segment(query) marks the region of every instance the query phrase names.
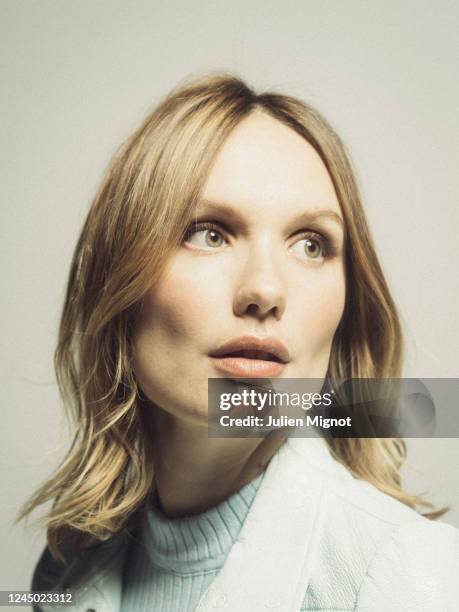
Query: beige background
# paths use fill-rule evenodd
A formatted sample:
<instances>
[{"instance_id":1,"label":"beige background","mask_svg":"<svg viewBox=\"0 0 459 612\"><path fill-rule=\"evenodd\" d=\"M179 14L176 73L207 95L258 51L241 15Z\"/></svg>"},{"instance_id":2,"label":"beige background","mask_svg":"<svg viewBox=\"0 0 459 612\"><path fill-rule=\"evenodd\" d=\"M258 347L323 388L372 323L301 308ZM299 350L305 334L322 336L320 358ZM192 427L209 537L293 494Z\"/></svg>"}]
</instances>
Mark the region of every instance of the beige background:
<instances>
[{"instance_id":1,"label":"beige background","mask_svg":"<svg viewBox=\"0 0 459 612\"><path fill-rule=\"evenodd\" d=\"M0 0L2 82L2 159L0 164L2 197L2 409L0 545L0 589L27 589L32 569L44 544L44 533L11 525L17 508L63 457L68 439L54 378L52 359L57 326L72 251L91 198L111 154L157 100L182 78L211 68L234 70L258 87L279 89L300 96L317 106L339 130L353 157L381 259L405 324L409 349L408 376L449 377L458 376L459 313L458 239L459 205L457 75L459 3L451 1L401 0L220 1ZM456 505L444 520L459 527L458 440L418 440L409 442L410 456L405 485L413 491L428 490L436 502Z\"/></svg>"}]
</instances>

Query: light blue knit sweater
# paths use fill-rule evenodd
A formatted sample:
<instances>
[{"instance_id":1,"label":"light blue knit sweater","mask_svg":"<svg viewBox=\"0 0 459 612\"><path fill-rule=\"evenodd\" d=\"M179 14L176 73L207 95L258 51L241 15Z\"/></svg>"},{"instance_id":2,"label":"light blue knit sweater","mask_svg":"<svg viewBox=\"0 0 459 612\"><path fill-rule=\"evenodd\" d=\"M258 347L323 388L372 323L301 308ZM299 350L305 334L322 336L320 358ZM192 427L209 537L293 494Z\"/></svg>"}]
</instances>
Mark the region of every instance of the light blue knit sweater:
<instances>
[{"instance_id":1,"label":"light blue knit sweater","mask_svg":"<svg viewBox=\"0 0 459 612\"><path fill-rule=\"evenodd\" d=\"M194 610L202 595L223 564L244 522L264 474L263 473L217 506L204 513L190 517L177 519L167 518L159 507L151 507L144 524L139 541L134 541L129 548L123 575L122 612L190 612Z\"/></svg>"}]
</instances>

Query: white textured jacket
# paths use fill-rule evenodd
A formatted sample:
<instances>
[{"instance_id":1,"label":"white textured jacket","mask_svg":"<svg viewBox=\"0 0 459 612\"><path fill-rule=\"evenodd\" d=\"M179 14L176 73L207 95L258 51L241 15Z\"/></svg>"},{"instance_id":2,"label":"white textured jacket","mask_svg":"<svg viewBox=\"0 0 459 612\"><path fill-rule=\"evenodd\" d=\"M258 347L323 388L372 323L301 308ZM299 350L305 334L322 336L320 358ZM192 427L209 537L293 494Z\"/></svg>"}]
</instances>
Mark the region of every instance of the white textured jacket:
<instances>
[{"instance_id":1,"label":"white textured jacket","mask_svg":"<svg viewBox=\"0 0 459 612\"><path fill-rule=\"evenodd\" d=\"M289 438L272 459L242 529L223 567L197 606L198 612L294 612L310 610L326 612L362 611L393 612L459 612L459 531L448 524L430 521L363 481L354 478L347 469L333 459L323 439ZM100 545L83 560L76 559L65 566L52 560L46 549L35 570L32 586L33 590L66 589L73 591L75 606L64 609L80 612L120 612L121 580L128 536L121 534ZM33 609L49 612L58 608L45 606Z\"/></svg>"}]
</instances>

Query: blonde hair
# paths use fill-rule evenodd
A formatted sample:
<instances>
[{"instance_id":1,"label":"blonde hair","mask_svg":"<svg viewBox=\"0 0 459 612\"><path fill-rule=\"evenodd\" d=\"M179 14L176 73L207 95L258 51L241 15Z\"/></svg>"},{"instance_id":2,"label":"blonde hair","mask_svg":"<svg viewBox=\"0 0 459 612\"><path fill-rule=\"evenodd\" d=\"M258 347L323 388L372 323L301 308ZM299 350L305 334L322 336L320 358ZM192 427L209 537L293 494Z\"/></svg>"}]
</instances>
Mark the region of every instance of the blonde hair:
<instances>
[{"instance_id":1,"label":"blonde hair","mask_svg":"<svg viewBox=\"0 0 459 612\"><path fill-rule=\"evenodd\" d=\"M55 366L58 385L75 428L73 443L63 463L24 505L17 520L22 519L39 505L52 499L52 508L44 519L51 553L62 559L61 545L71 540L78 550L92 539L105 540L121 530L145 509L153 483L153 459L149 421L144 419L143 402L132 368L132 328L144 295L155 284L169 256L180 244L217 151L235 126L256 109L264 111L299 133L315 148L330 173L342 210L350 249L345 249L346 306L333 340L329 366L331 379L400 377L402 364L402 333L399 319L375 252L351 165L340 138L318 112L298 99L274 93L255 94L242 80L222 73L188 83L170 92L119 149L109 166L87 216L73 256L55 354ZM356 475L412 508L432 505L418 496L410 495L401 489L400 468L407 452L403 439L340 438L327 440L333 455ZM446 510L425 514L434 519Z\"/></svg>"}]
</instances>

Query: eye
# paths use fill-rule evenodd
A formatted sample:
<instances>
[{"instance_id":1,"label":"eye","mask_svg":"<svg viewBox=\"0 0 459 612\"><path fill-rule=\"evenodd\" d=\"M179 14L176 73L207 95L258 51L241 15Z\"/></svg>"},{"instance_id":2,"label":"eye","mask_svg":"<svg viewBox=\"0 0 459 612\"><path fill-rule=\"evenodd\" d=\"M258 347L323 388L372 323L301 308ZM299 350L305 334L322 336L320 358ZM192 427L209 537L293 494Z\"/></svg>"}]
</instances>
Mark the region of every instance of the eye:
<instances>
[{"instance_id":1,"label":"eye","mask_svg":"<svg viewBox=\"0 0 459 612\"><path fill-rule=\"evenodd\" d=\"M327 243L326 239L318 234L309 234L297 241L291 248L292 251L303 257L306 256L307 259L319 261L323 260L327 255Z\"/></svg>"},{"instance_id":2,"label":"eye","mask_svg":"<svg viewBox=\"0 0 459 612\"><path fill-rule=\"evenodd\" d=\"M184 237L184 242L187 242L199 248L217 248L225 244L225 239L221 230L215 224L208 222L204 223L201 223L190 226L187 230Z\"/></svg>"}]
</instances>

